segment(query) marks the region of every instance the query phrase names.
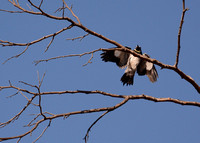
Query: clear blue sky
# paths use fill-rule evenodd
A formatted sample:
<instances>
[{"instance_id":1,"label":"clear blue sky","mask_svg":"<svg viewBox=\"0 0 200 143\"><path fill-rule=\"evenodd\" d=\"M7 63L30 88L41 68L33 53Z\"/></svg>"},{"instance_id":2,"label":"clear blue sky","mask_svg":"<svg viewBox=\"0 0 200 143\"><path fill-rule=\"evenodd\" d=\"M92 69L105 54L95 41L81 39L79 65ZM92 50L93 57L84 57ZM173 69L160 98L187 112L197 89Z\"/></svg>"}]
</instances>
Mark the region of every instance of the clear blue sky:
<instances>
[{"instance_id":1,"label":"clear blue sky","mask_svg":"<svg viewBox=\"0 0 200 143\"><path fill-rule=\"evenodd\" d=\"M156 66L159 76L157 83L152 84L147 77L141 77L135 76L135 82L133 86L122 86L120 79L124 71L119 68L113 63L105 63L101 61L100 56L101 52L95 53L91 64L84 67L81 65L86 64L91 55L80 57L73 57L55 60L38 64L36 67L33 63L34 60L45 59L61 55L78 54L100 48L109 48L114 46L90 35L81 41L70 41L65 39L84 35L85 33L76 27L57 36L49 49L46 53L44 51L50 40L48 39L32 46L19 58L10 60L5 64L0 64L0 86L4 86L9 85L8 80L14 85L36 91L18 82L19 81L24 81L31 84L38 84L37 75L37 70L42 78L43 72L47 72L41 89L43 92L48 91L81 90L100 90L111 93L126 95L130 95L145 94L156 97L169 97L189 101L195 101L200 102L200 96L193 87L174 72L167 70L160 70L160 67ZM124 1L118 0L71 0L66 2L73 5L73 9L75 13L80 19L83 25L94 31L120 43L120 44L134 48L137 44L141 46L144 53L148 53L152 57L166 64L174 64L176 55L177 45L177 36L182 10L182 1L169 0L165 1L155 0L151 1L147 0L128 0ZM144 100L134 100L127 103L122 107L108 114L97 123L92 129L90 133L89 143L145 143L149 142L156 143L173 143L177 142L186 143L199 143L200 137L200 111L198 107L184 106L171 103L156 103ZM69 25L69 22L52 20L45 17L26 14L13 14L0 12L1 25L0 32L0 39L20 43L26 43L55 32ZM200 43L200 23L199 10L200 0L194 0L192 1L186 0L186 7L190 9L186 14L182 32L180 60L179 66L181 70L192 77L198 83L200 83L199 63ZM72 116L67 119L60 118L53 121L50 127L38 142L43 143L47 142L52 143L56 142L63 143L79 143L84 142L83 138L88 128L102 113L83 114L82 115ZM121 100L99 95L74 94L74 95L67 94L65 95L53 95L43 96L42 100L43 110L56 114L89 109L112 106L122 101ZM4 90L0 92L0 122L4 122L11 118L23 108L26 103L26 99L20 94L10 98L5 98L16 92L13 90ZM17 121L0 130L0 137L13 136L21 134L29 129L22 126L33 118L29 114L35 114L40 111L33 106L30 106ZM0 47L0 62L3 63L6 59L23 51L24 47ZM44 1L43 9L48 12L57 16L62 13L53 13L62 5L62 1L47 0L49 2ZM37 138L48 123L44 122L31 136L24 137L21 141L23 143L32 142ZM1 4L0 9L16 10L5 0L1 0ZM16 142L15 140L9 141L9 143ZM25 3L24 8L28 8ZM36 99L35 103L39 103ZM67 14L71 17L70 13Z\"/></svg>"}]
</instances>

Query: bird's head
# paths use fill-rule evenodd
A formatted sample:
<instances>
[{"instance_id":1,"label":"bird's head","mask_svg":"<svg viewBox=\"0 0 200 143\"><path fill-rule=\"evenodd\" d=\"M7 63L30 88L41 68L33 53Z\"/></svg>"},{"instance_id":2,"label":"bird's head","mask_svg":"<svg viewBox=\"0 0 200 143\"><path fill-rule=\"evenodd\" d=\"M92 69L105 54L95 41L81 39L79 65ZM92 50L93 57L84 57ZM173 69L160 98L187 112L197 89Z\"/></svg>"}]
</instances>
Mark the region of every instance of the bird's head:
<instances>
[{"instance_id":1,"label":"bird's head","mask_svg":"<svg viewBox=\"0 0 200 143\"><path fill-rule=\"evenodd\" d=\"M142 54L142 51L140 46L138 44L134 50L136 53L141 54Z\"/></svg>"}]
</instances>

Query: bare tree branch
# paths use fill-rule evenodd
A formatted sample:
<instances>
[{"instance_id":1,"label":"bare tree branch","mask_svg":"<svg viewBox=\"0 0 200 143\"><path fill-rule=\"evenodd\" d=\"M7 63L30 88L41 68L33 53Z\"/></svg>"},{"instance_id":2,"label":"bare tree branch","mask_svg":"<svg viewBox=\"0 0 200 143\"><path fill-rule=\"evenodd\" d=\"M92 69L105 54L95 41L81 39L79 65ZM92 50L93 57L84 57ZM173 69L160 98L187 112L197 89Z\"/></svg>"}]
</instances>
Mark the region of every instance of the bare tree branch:
<instances>
[{"instance_id":1,"label":"bare tree branch","mask_svg":"<svg viewBox=\"0 0 200 143\"><path fill-rule=\"evenodd\" d=\"M28 101L24 108L17 114L12 118L7 121L8 122L0 123L0 128L4 127L12 122L13 122L18 119L20 115L24 112L34 99L36 96L37 95L34 96L29 100ZM0 141L1 141L1 140L0 139Z\"/></svg>"},{"instance_id":2,"label":"bare tree branch","mask_svg":"<svg viewBox=\"0 0 200 143\"><path fill-rule=\"evenodd\" d=\"M91 53L91 56L87 63L86 63L82 66L85 66L90 63L93 63L91 61L93 57L93 53Z\"/></svg>"},{"instance_id":3,"label":"bare tree branch","mask_svg":"<svg viewBox=\"0 0 200 143\"><path fill-rule=\"evenodd\" d=\"M184 105L188 105L193 106L200 107L200 103L199 102L185 101L180 100L171 98L158 98L142 94L143 95L121 95L113 94L101 91L96 90L94 91L86 91L82 90L70 91L62 91L46 92L34 93L27 90L18 88L19 87L11 86L0 87L0 89L6 89L11 88L15 89L19 91L26 92L26 93L34 95L28 102L26 106L15 116L11 119L4 123L0 123L1 127L3 127L8 124L12 121L16 120L26 109L34 99L37 95L43 96L61 94L76 94L80 93L87 94L98 94L115 98L123 98L124 100L118 104L112 107L108 107L93 109L84 110L80 111L76 111L67 113L59 114L49 114L50 116L42 119L33 124L31 124L31 122L36 120L36 118L43 114L42 113L40 110L40 114L35 117L28 125L29 126L34 125L34 127L25 133L17 136L10 137L4 138L0 138L0 142L1 141L12 139L20 139L25 136L33 132L39 125L41 123L47 120L52 120L56 118L63 117L67 117L72 115L81 114L91 113L96 112L107 111L111 111L115 109L116 109L124 104L129 100L143 99L146 100L157 102L171 102L177 104ZM32 85L24 82L24 84L28 85L32 87L36 87ZM105 115L103 113L102 117L100 116L99 118L94 124ZM91 128L93 126L92 124Z\"/></svg>"},{"instance_id":4,"label":"bare tree branch","mask_svg":"<svg viewBox=\"0 0 200 143\"><path fill-rule=\"evenodd\" d=\"M106 115L109 111L104 112L99 118L98 118L94 121L88 129L86 134L84 138L85 142L86 143L87 143L87 142L89 138L89 133L91 129L102 117Z\"/></svg>"},{"instance_id":5,"label":"bare tree branch","mask_svg":"<svg viewBox=\"0 0 200 143\"><path fill-rule=\"evenodd\" d=\"M48 62L48 61L62 58L70 57L74 57L78 56L81 57L85 55L94 53L98 51L101 51L103 49L96 49L96 50L88 52L83 53L81 54L77 54L67 55L54 57L47 59L40 60L34 61L35 65L39 64L41 62Z\"/></svg>"},{"instance_id":6,"label":"bare tree branch","mask_svg":"<svg viewBox=\"0 0 200 143\"><path fill-rule=\"evenodd\" d=\"M43 113L41 102L42 102L42 98L40 94L41 93L40 88L42 84L45 74L44 72L42 79L40 81L39 72L37 72L38 78L38 83L39 83L37 87L36 85L36 87L38 91L39 100L39 104L38 104L40 111L40 113L45 119L46 117Z\"/></svg>"},{"instance_id":7,"label":"bare tree branch","mask_svg":"<svg viewBox=\"0 0 200 143\"><path fill-rule=\"evenodd\" d=\"M10 1L12 0L8 0L13 6L22 11L26 13L38 15L41 15L43 13L39 12L35 12L32 10L30 11L23 8L22 8L18 2L16 4L15 0Z\"/></svg>"},{"instance_id":8,"label":"bare tree branch","mask_svg":"<svg viewBox=\"0 0 200 143\"><path fill-rule=\"evenodd\" d=\"M75 91L58 91L46 92L42 92L41 95L45 95L46 97L46 95L61 94L75 94L79 93L90 94L98 94L111 97L118 98L127 98L125 97L129 96L129 99L135 100L136 99L143 99L156 102L170 102L182 105L188 105L200 107L200 103L198 102L188 101L184 101L176 99L171 98L167 97L169 98L158 98L142 94L143 95L121 95L109 93L102 91L97 90L93 91L77 90Z\"/></svg>"},{"instance_id":9,"label":"bare tree branch","mask_svg":"<svg viewBox=\"0 0 200 143\"><path fill-rule=\"evenodd\" d=\"M28 50L29 46L27 43L27 46L22 52L17 55L11 57L4 61L3 64L4 64L8 61L14 58L17 58L23 54Z\"/></svg>"},{"instance_id":10,"label":"bare tree branch","mask_svg":"<svg viewBox=\"0 0 200 143\"><path fill-rule=\"evenodd\" d=\"M174 66L177 68L178 65L180 52L181 44L180 43L181 39L182 25L183 27L185 12L188 10L190 10L186 8L185 10L185 0L182 0L183 5L183 9L180 23L178 35L178 45L176 57L176 61Z\"/></svg>"},{"instance_id":11,"label":"bare tree branch","mask_svg":"<svg viewBox=\"0 0 200 143\"><path fill-rule=\"evenodd\" d=\"M95 109L91 109L87 110L77 111L61 114L53 115L49 117L44 118L38 121L34 124L34 127L25 133L17 136L2 138L0 138L0 141L4 141L5 140L21 138L33 132L39 125L41 123L47 120L52 120L56 118L69 116L79 114L84 114L96 112L107 111L112 111L125 104L128 100L143 99L156 102L170 102L182 105L187 105L200 107L200 103L199 102L183 101L177 99L167 98L158 98L142 94L143 95L128 95L130 96L122 95L112 94L100 91L82 91L78 90L76 91L72 91L54 92L46 92L40 93L41 95L52 94L63 94L70 93L72 94L77 93L94 94L98 93L99 94L108 96L118 98L124 98L124 100L118 104L114 106L110 107L99 108Z\"/></svg>"},{"instance_id":12,"label":"bare tree branch","mask_svg":"<svg viewBox=\"0 0 200 143\"><path fill-rule=\"evenodd\" d=\"M49 120L49 124L47 126L40 135L37 139L32 142L35 143L38 139L39 141L39 137L40 139L42 136L48 128L49 126L50 128L51 120Z\"/></svg>"},{"instance_id":13,"label":"bare tree branch","mask_svg":"<svg viewBox=\"0 0 200 143\"><path fill-rule=\"evenodd\" d=\"M64 0L62 0L65 5L67 8L76 19L81 26L81 23L79 19L74 13L72 10L73 9L69 7Z\"/></svg>"},{"instance_id":14,"label":"bare tree branch","mask_svg":"<svg viewBox=\"0 0 200 143\"><path fill-rule=\"evenodd\" d=\"M74 26L72 25L68 25L70 26L66 27L55 33L48 35L36 40L29 43L14 43L7 41L0 40L0 45L5 46L27 46L22 52L17 55L11 57L4 61L3 64L4 64L10 60L14 58L17 58L23 54L27 51L30 45L37 43L46 39L50 37L52 37L52 39L45 50L45 52L48 50L54 39L56 35L60 34L61 33L66 30L70 29Z\"/></svg>"},{"instance_id":15,"label":"bare tree branch","mask_svg":"<svg viewBox=\"0 0 200 143\"><path fill-rule=\"evenodd\" d=\"M4 12L13 13L25 13L22 11L12 11L0 9L0 11Z\"/></svg>"},{"instance_id":16,"label":"bare tree branch","mask_svg":"<svg viewBox=\"0 0 200 143\"><path fill-rule=\"evenodd\" d=\"M39 7L40 8L42 6L43 2L43 0L41 0Z\"/></svg>"},{"instance_id":17,"label":"bare tree branch","mask_svg":"<svg viewBox=\"0 0 200 143\"><path fill-rule=\"evenodd\" d=\"M85 37L89 35L89 33L85 34L85 35L73 38L69 38L66 40L72 40L73 41L79 39L80 39L80 41L85 38Z\"/></svg>"},{"instance_id":18,"label":"bare tree branch","mask_svg":"<svg viewBox=\"0 0 200 143\"><path fill-rule=\"evenodd\" d=\"M78 27L83 30L87 33L88 33L101 39L112 44L113 44L118 47L125 48L124 46L120 44L113 40L111 40L102 35L95 32L89 29L81 24L79 18L73 13L72 9L68 7L69 6L66 6L71 12L73 16L77 19L78 23L77 23L68 17L62 17L64 16L60 17L54 16L44 12L43 10L35 5L29 0L28 0L31 5L35 8L39 10L41 12L36 12L27 10L23 8L19 5L18 5L14 2L13 2L10 0L8 1L15 6L17 8L27 13L35 15L42 15L49 18L57 20L66 20L72 24L74 26Z\"/></svg>"},{"instance_id":19,"label":"bare tree branch","mask_svg":"<svg viewBox=\"0 0 200 143\"><path fill-rule=\"evenodd\" d=\"M94 121L88 129L86 134L84 138L85 142L86 143L87 143L89 137L89 133L92 127L103 117L108 113L111 111L112 111L118 108L123 105L129 100L129 96L126 96L123 101L114 106L112 107L114 108L111 108L102 114L98 119Z\"/></svg>"},{"instance_id":20,"label":"bare tree branch","mask_svg":"<svg viewBox=\"0 0 200 143\"><path fill-rule=\"evenodd\" d=\"M105 111L114 110L126 103L128 101L128 97L125 98L127 99L125 99L120 103L112 107L106 107L102 108L94 109L85 110L72 112L63 114L59 114L49 117L44 118L36 122L33 128L26 132L26 133L16 136L9 137L3 138L0 137L0 141L2 141L14 139L19 139L20 137L20 139L29 134L33 132L39 125L41 123L47 120L52 120L56 118L74 115L79 114L85 114L89 113L98 112Z\"/></svg>"},{"instance_id":21,"label":"bare tree branch","mask_svg":"<svg viewBox=\"0 0 200 143\"><path fill-rule=\"evenodd\" d=\"M55 33L48 35L47 35L43 37L33 41L29 43L15 43L7 41L0 40L0 45L5 46L29 46L33 44L37 43L46 39L50 37L54 37L59 34L67 30L72 28L73 26L74 25L69 25L69 26L64 28L60 30ZM48 46L50 46L49 44Z\"/></svg>"},{"instance_id":22,"label":"bare tree branch","mask_svg":"<svg viewBox=\"0 0 200 143\"><path fill-rule=\"evenodd\" d=\"M54 40L55 36L52 36L52 39L48 45L45 50L45 53L47 51Z\"/></svg>"}]
</instances>

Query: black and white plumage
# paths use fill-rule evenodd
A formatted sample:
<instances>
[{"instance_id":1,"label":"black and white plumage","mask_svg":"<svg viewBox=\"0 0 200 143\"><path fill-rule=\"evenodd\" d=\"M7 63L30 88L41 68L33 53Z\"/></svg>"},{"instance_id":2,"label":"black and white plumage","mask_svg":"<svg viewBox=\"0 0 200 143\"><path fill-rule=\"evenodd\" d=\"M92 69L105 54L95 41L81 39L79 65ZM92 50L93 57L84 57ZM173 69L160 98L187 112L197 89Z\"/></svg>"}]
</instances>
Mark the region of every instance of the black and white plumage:
<instances>
[{"instance_id":1,"label":"black and white plumage","mask_svg":"<svg viewBox=\"0 0 200 143\"><path fill-rule=\"evenodd\" d=\"M113 62L117 64L120 68L124 68L127 67L125 71L125 72L121 78L123 85L133 85L134 81L134 77L136 70L139 76L147 75L150 81L153 82L157 81L158 75L158 74L155 67L153 63L147 61L135 56L132 54L127 52L116 50L109 50L107 51L103 51L103 53L101 55L102 60L106 62ZM142 55L141 47L139 47L138 44L134 50L137 53ZM150 56L145 53L143 55L150 58ZM127 47L125 48L132 49L128 47Z\"/></svg>"}]
</instances>

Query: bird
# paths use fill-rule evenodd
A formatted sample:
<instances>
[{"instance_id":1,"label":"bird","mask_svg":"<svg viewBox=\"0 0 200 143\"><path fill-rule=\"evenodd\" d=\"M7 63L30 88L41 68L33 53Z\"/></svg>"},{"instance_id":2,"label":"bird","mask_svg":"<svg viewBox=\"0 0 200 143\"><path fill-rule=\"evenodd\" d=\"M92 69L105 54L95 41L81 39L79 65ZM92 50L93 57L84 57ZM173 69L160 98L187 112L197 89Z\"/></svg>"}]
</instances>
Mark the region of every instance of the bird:
<instances>
[{"instance_id":1,"label":"bird","mask_svg":"<svg viewBox=\"0 0 200 143\"><path fill-rule=\"evenodd\" d=\"M137 57L132 54L128 52L118 50L116 49L115 51L115 48L120 48L118 47L113 48L109 48L113 50L103 50L103 54L102 52L101 55L102 61L107 62L112 62L116 63L116 65L122 69L126 67L126 68L125 72L121 78L121 83L122 81L123 85L133 85L135 72L138 72L136 73L140 76L148 75L147 76L152 83L156 82L158 77L158 74L156 69L153 63L152 63L140 58L141 57ZM146 53L142 54L142 51L140 46L138 44L135 49L133 51L146 57L150 58L151 57L147 54ZM130 49L132 48L125 46L125 48Z\"/></svg>"}]
</instances>

